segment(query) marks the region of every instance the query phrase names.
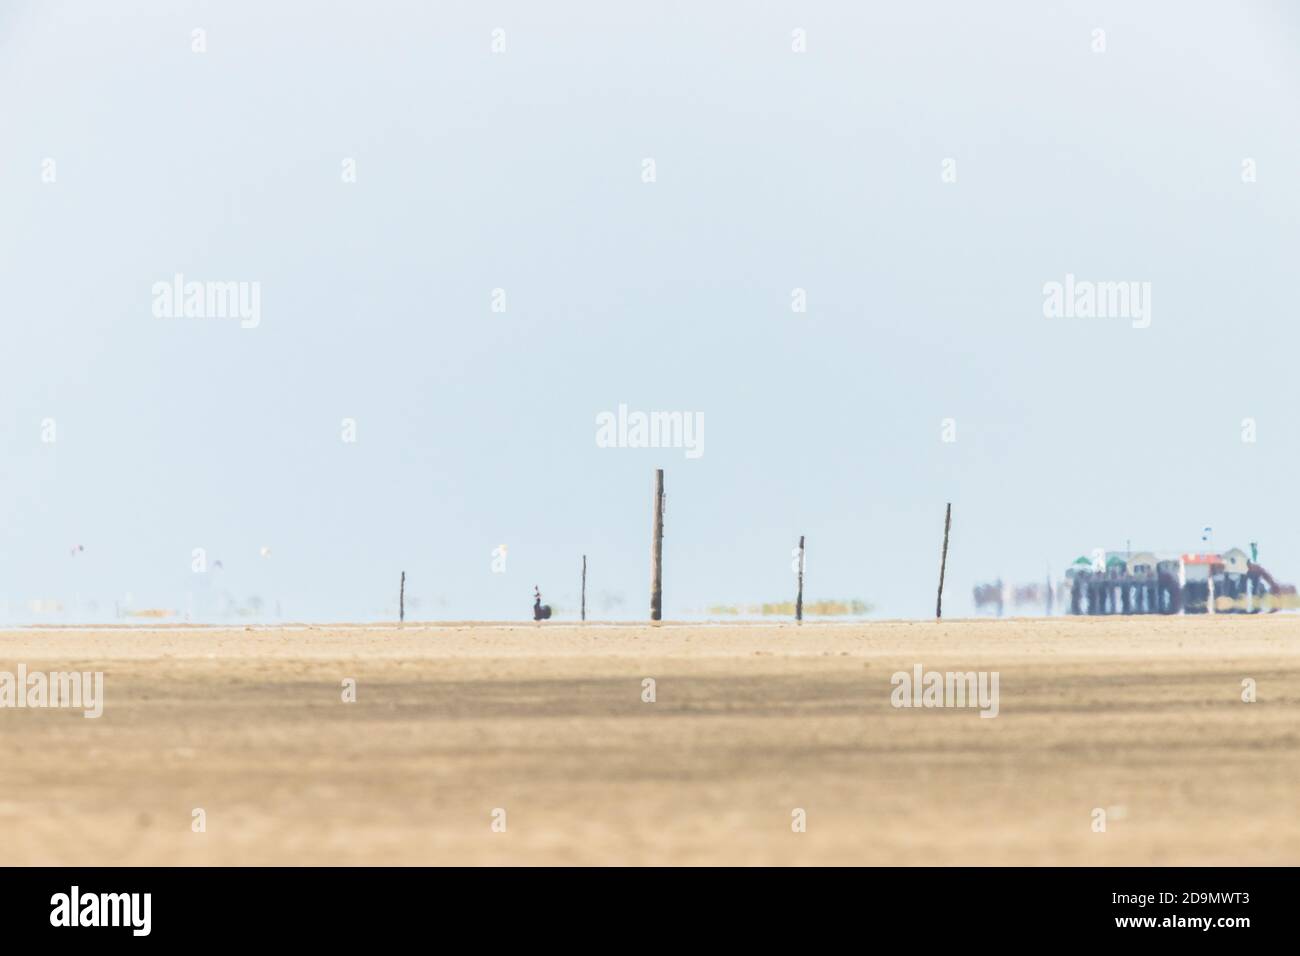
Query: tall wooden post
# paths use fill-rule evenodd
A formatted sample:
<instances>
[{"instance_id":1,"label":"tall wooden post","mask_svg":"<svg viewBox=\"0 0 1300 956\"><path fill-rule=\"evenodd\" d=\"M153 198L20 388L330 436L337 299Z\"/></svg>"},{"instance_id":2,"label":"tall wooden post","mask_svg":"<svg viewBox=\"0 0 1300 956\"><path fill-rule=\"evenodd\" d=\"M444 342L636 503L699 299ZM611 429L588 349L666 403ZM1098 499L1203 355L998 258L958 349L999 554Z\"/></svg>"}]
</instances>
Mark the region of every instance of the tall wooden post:
<instances>
[{"instance_id":1,"label":"tall wooden post","mask_svg":"<svg viewBox=\"0 0 1300 956\"><path fill-rule=\"evenodd\" d=\"M581 596L581 620L585 622L585 589L586 583L587 561L585 553L582 558Z\"/></svg>"},{"instance_id":2,"label":"tall wooden post","mask_svg":"<svg viewBox=\"0 0 1300 956\"><path fill-rule=\"evenodd\" d=\"M796 603L796 621L801 623L802 619L803 609L804 571L805 569L805 537L801 535L799 542L798 565L798 585Z\"/></svg>"},{"instance_id":3,"label":"tall wooden post","mask_svg":"<svg viewBox=\"0 0 1300 956\"><path fill-rule=\"evenodd\" d=\"M399 594L399 622L404 622L404 596L405 572L401 571L401 576Z\"/></svg>"},{"instance_id":4,"label":"tall wooden post","mask_svg":"<svg viewBox=\"0 0 1300 956\"><path fill-rule=\"evenodd\" d=\"M662 616L662 548L664 497L664 469L656 469L655 476L652 534L650 614L652 621L660 621Z\"/></svg>"},{"instance_id":5,"label":"tall wooden post","mask_svg":"<svg viewBox=\"0 0 1300 956\"><path fill-rule=\"evenodd\" d=\"M936 609L936 618L941 620L942 612L942 597L946 567L946 557L948 549L950 524L951 520L951 503L947 503L946 511L940 573Z\"/></svg>"}]
</instances>

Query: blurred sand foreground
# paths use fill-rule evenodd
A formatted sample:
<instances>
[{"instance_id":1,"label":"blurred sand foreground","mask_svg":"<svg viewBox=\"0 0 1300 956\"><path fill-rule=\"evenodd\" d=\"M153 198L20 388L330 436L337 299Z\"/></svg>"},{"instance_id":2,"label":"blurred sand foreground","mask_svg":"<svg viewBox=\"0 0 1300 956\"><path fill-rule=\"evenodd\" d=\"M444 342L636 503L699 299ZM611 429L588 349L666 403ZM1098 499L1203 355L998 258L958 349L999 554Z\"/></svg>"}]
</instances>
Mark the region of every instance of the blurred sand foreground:
<instances>
[{"instance_id":1,"label":"blurred sand foreground","mask_svg":"<svg viewBox=\"0 0 1300 956\"><path fill-rule=\"evenodd\" d=\"M447 625L27 630L0 632L0 671L103 670L106 702L99 720L69 710L0 708L0 864L1300 864L1300 618L1277 616L780 625ZM889 677L920 663L928 670L1000 671L1000 715L986 720L973 709L895 709ZM1241 701L1243 678L1255 679L1258 702ZM1108 811L1106 833L1093 832L1094 807ZM356 679L356 703L341 701L344 678ZM792 832L794 809L806 811L806 833ZM206 832L191 831L194 808L206 813ZM654 679L655 702L642 702L645 678ZM497 808L505 810L506 832L492 831Z\"/></svg>"}]
</instances>

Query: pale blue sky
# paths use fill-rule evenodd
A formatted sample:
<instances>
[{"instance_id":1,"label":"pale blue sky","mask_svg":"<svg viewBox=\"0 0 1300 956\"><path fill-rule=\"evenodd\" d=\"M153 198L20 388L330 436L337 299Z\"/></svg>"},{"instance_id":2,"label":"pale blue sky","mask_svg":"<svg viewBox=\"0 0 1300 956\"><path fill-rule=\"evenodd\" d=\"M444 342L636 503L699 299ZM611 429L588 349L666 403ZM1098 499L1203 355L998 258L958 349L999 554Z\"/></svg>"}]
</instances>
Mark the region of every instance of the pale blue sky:
<instances>
[{"instance_id":1,"label":"pale blue sky","mask_svg":"<svg viewBox=\"0 0 1300 956\"><path fill-rule=\"evenodd\" d=\"M593 615L641 618L647 610L651 470L666 467L665 614L792 597L789 548L807 534L809 598L865 598L889 618L932 615L944 501L955 505L947 608L969 613L971 585L982 579L1036 580L1092 547L1191 548L1206 524L1222 545L1260 540L1262 562L1284 581L1299 578L1296 281L1300 233L1300 12L1290 3L516 3L0 2L0 406L0 616L26 622L31 599L98 600L102 618L129 592L141 606L215 608L218 593L280 601L288 618L365 619L392 614L401 569L420 617L527 617L534 583L567 616L576 611L580 555L589 554ZM174 275L261 282L261 325L152 317L150 286ZM704 454L595 447L595 416L624 402L634 409L700 411L706 420ZM1152 282L1152 324L1042 317L1042 285L1065 277ZM189 570L196 546L225 566L201 579ZM509 545L506 574L491 573L491 550ZM357 419L357 443L339 440L343 417ZM790 311L794 287L807 289L808 313ZM943 418L957 419L957 442L939 441ZM1257 443L1240 441L1244 417L1257 419ZM207 30L207 53L191 52L191 30ZM956 158L958 182L940 182L944 158ZM496 287L507 290L507 313L488 309ZM357 183L340 181L344 158L357 160ZM1257 161L1258 182L1242 183L1242 159ZM793 29L807 30L807 53L791 52ZM641 182L643 158L654 157L658 182ZM491 53L492 29L505 30L506 52ZM56 160L57 182L41 182L44 159ZM56 420L57 441L41 442L44 418Z\"/></svg>"}]
</instances>

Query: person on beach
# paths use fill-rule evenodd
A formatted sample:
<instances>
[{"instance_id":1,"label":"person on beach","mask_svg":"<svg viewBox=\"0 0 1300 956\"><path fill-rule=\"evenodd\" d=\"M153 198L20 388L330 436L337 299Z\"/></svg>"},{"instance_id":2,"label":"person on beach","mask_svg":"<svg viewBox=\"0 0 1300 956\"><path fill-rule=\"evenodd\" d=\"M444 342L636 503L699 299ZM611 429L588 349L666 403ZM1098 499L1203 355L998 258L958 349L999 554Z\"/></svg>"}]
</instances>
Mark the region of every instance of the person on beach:
<instances>
[{"instance_id":1,"label":"person on beach","mask_svg":"<svg viewBox=\"0 0 1300 956\"><path fill-rule=\"evenodd\" d=\"M539 588L535 584L534 593L533 615L535 621L539 621L549 619L551 615L551 609L549 605L543 605L541 602L541 596Z\"/></svg>"}]
</instances>

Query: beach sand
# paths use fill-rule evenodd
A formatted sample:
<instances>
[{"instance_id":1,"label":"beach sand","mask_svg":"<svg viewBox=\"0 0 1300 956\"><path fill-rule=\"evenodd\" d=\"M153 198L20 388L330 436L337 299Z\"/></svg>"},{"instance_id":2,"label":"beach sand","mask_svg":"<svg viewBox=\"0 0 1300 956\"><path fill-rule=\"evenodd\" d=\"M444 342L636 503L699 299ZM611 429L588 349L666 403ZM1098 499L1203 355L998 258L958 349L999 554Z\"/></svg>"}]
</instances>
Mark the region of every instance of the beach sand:
<instances>
[{"instance_id":1,"label":"beach sand","mask_svg":"<svg viewBox=\"0 0 1300 956\"><path fill-rule=\"evenodd\" d=\"M70 709L0 708L0 862L8 864L916 864L1300 864L1300 619L1277 615L1204 617L658 626L567 624L24 629L0 632L0 671L103 671L106 703L97 720ZM999 672L999 715L985 720L971 708L916 709L891 706L891 674L924 670ZM1246 678L1256 681L1257 702L1241 701ZM344 680L356 680L356 703L342 701ZM1106 832L1093 832L1097 808L1106 811ZM195 809L204 811L205 832L192 830ZM655 702L643 701L645 679L654 680ZM791 830L800 809L807 832Z\"/></svg>"}]
</instances>

